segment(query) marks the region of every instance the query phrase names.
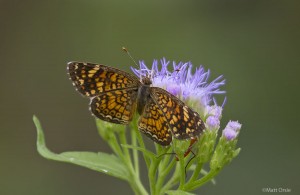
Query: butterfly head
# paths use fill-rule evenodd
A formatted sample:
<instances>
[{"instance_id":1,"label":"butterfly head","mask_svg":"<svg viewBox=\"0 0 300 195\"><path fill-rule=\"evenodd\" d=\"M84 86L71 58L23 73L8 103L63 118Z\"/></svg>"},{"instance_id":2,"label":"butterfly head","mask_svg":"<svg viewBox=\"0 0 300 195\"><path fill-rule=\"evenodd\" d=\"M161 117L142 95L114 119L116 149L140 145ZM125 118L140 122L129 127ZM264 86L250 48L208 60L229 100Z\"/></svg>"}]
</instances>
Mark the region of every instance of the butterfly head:
<instances>
[{"instance_id":1,"label":"butterfly head","mask_svg":"<svg viewBox=\"0 0 300 195\"><path fill-rule=\"evenodd\" d=\"M152 81L151 77L147 76L141 78L141 82L145 85L149 85L149 87L152 83Z\"/></svg>"}]
</instances>

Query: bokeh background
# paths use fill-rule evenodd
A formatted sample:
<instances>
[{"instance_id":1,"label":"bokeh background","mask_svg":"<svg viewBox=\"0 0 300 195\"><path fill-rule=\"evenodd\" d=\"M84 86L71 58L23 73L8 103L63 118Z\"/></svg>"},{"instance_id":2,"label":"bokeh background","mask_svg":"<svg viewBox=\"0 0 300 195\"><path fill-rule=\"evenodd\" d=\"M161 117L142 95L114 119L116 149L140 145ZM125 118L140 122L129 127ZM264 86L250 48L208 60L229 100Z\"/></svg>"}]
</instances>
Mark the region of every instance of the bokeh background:
<instances>
[{"instance_id":1,"label":"bokeh background","mask_svg":"<svg viewBox=\"0 0 300 195\"><path fill-rule=\"evenodd\" d=\"M195 65L203 65L211 70L213 78L222 74L226 79L227 102L223 116L223 127L229 119L240 121L243 125L238 145L243 149L239 156L217 176L217 186L209 183L195 193L200 194L262 194L263 187L280 188L291 188L293 194L299 194L299 145L299 95L300 83L299 74L300 6L297 1L255 0L238 0L190 1L168 0L135 1L65 0L42 1L0 0L0 85L1 89L0 102L0 194L122 194L133 194L126 182L78 166L47 160L41 157L36 150L36 131L32 121L32 115L37 114L44 128L48 147L54 152L73 151L111 151L98 136L93 119L88 110L88 100L76 93L66 73L66 63L73 60L103 63L128 71L133 62L121 51L121 46L127 46L136 59L143 59L150 65L153 59L165 57L170 60L183 61L190 61Z\"/></svg>"}]
</instances>

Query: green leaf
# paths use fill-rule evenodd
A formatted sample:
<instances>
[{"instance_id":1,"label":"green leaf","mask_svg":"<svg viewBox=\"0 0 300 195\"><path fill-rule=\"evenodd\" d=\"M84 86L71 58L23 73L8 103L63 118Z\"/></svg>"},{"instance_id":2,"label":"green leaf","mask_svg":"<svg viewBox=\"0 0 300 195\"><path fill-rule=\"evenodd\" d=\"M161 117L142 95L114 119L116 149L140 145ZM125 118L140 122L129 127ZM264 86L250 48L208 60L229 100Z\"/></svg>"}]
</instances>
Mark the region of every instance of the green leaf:
<instances>
[{"instance_id":1,"label":"green leaf","mask_svg":"<svg viewBox=\"0 0 300 195\"><path fill-rule=\"evenodd\" d=\"M180 190L169 190L165 192L169 195L195 195L195 194Z\"/></svg>"},{"instance_id":2,"label":"green leaf","mask_svg":"<svg viewBox=\"0 0 300 195\"><path fill-rule=\"evenodd\" d=\"M121 160L114 155L100 152L99 153L89 152L65 152L58 154L51 152L47 147L45 141L43 130L39 121L37 117L33 115L33 120L37 129L37 149L40 155L48 159L75 164L81 166L100 172L119 178L127 181L129 177L129 173L124 165Z\"/></svg>"}]
</instances>

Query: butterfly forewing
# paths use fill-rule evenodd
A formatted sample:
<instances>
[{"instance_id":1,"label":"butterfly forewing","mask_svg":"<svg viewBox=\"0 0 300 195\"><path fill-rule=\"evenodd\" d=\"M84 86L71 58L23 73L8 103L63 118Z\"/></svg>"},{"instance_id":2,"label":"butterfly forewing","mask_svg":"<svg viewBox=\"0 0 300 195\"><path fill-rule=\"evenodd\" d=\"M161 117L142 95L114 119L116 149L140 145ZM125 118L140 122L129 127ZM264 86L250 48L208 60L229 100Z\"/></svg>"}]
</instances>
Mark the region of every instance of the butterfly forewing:
<instances>
[{"instance_id":1,"label":"butterfly forewing","mask_svg":"<svg viewBox=\"0 0 300 195\"><path fill-rule=\"evenodd\" d=\"M170 144L172 140L172 136L166 119L163 113L156 103L150 97L146 104L143 112L141 116L140 117L138 124L139 130L145 134L157 143L161 145L168 145Z\"/></svg>"},{"instance_id":2,"label":"butterfly forewing","mask_svg":"<svg viewBox=\"0 0 300 195\"><path fill-rule=\"evenodd\" d=\"M80 93L86 96L91 97L97 96L102 93L114 90L123 89L137 89L140 83L138 79L130 74L118 69L99 64L88 63L76 62L68 62L68 69L70 77L73 82L73 84Z\"/></svg>"},{"instance_id":3,"label":"butterfly forewing","mask_svg":"<svg viewBox=\"0 0 300 195\"><path fill-rule=\"evenodd\" d=\"M163 89L156 87L151 87L151 96L160 109L163 113L166 118L171 131L174 137L178 139L187 139L192 137L199 136L202 131L204 130L205 126L198 113L194 111L183 103L183 102L176 97L169 93Z\"/></svg>"},{"instance_id":4,"label":"butterfly forewing","mask_svg":"<svg viewBox=\"0 0 300 195\"><path fill-rule=\"evenodd\" d=\"M116 90L108 92L99 95L96 97L92 98L90 105L91 112L98 118L106 121L115 123L120 124L128 124L132 119L134 112L135 114L136 107L137 91L133 90Z\"/></svg>"}]
</instances>

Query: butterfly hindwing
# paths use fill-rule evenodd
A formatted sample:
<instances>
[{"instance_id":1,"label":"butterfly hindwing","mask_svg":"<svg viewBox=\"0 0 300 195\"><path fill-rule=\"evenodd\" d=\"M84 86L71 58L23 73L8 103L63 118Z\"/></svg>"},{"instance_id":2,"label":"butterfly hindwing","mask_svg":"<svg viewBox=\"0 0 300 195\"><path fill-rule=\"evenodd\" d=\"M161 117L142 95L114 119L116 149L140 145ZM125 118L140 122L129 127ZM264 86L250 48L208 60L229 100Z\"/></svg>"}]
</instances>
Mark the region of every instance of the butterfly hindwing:
<instances>
[{"instance_id":1,"label":"butterfly hindwing","mask_svg":"<svg viewBox=\"0 0 300 195\"><path fill-rule=\"evenodd\" d=\"M139 130L145 134L157 143L161 145L168 145L170 144L172 140L172 136L166 119L162 112L159 108L157 104L152 100L154 99L149 98L141 115L139 119L138 126Z\"/></svg>"},{"instance_id":2,"label":"butterfly hindwing","mask_svg":"<svg viewBox=\"0 0 300 195\"><path fill-rule=\"evenodd\" d=\"M182 101L173 95L163 89L156 87L151 87L151 96L160 109L163 113L166 118L171 131L174 137L178 139L186 139L194 137L200 135L205 128L204 122L201 119L198 113L194 111L183 103Z\"/></svg>"},{"instance_id":3,"label":"butterfly hindwing","mask_svg":"<svg viewBox=\"0 0 300 195\"><path fill-rule=\"evenodd\" d=\"M135 114L136 107L137 91L133 90L117 90L113 91L110 91L99 95L91 99L90 107L91 111L96 117L105 121L120 124L128 124L132 119L134 112Z\"/></svg>"},{"instance_id":4,"label":"butterfly hindwing","mask_svg":"<svg viewBox=\"0 0 300 195\"><path fill-rule=\"evenodd\" d=\"M137 78L126 72L118 69L103 65L99 64L88 63L78 62L68 62L68 71L73 84L80 93L84 95L89 97L93 97L98 95L104 92L120 89L130 89L134 88L137 89L140 82Z\"/></svg>"}]
</instances>

